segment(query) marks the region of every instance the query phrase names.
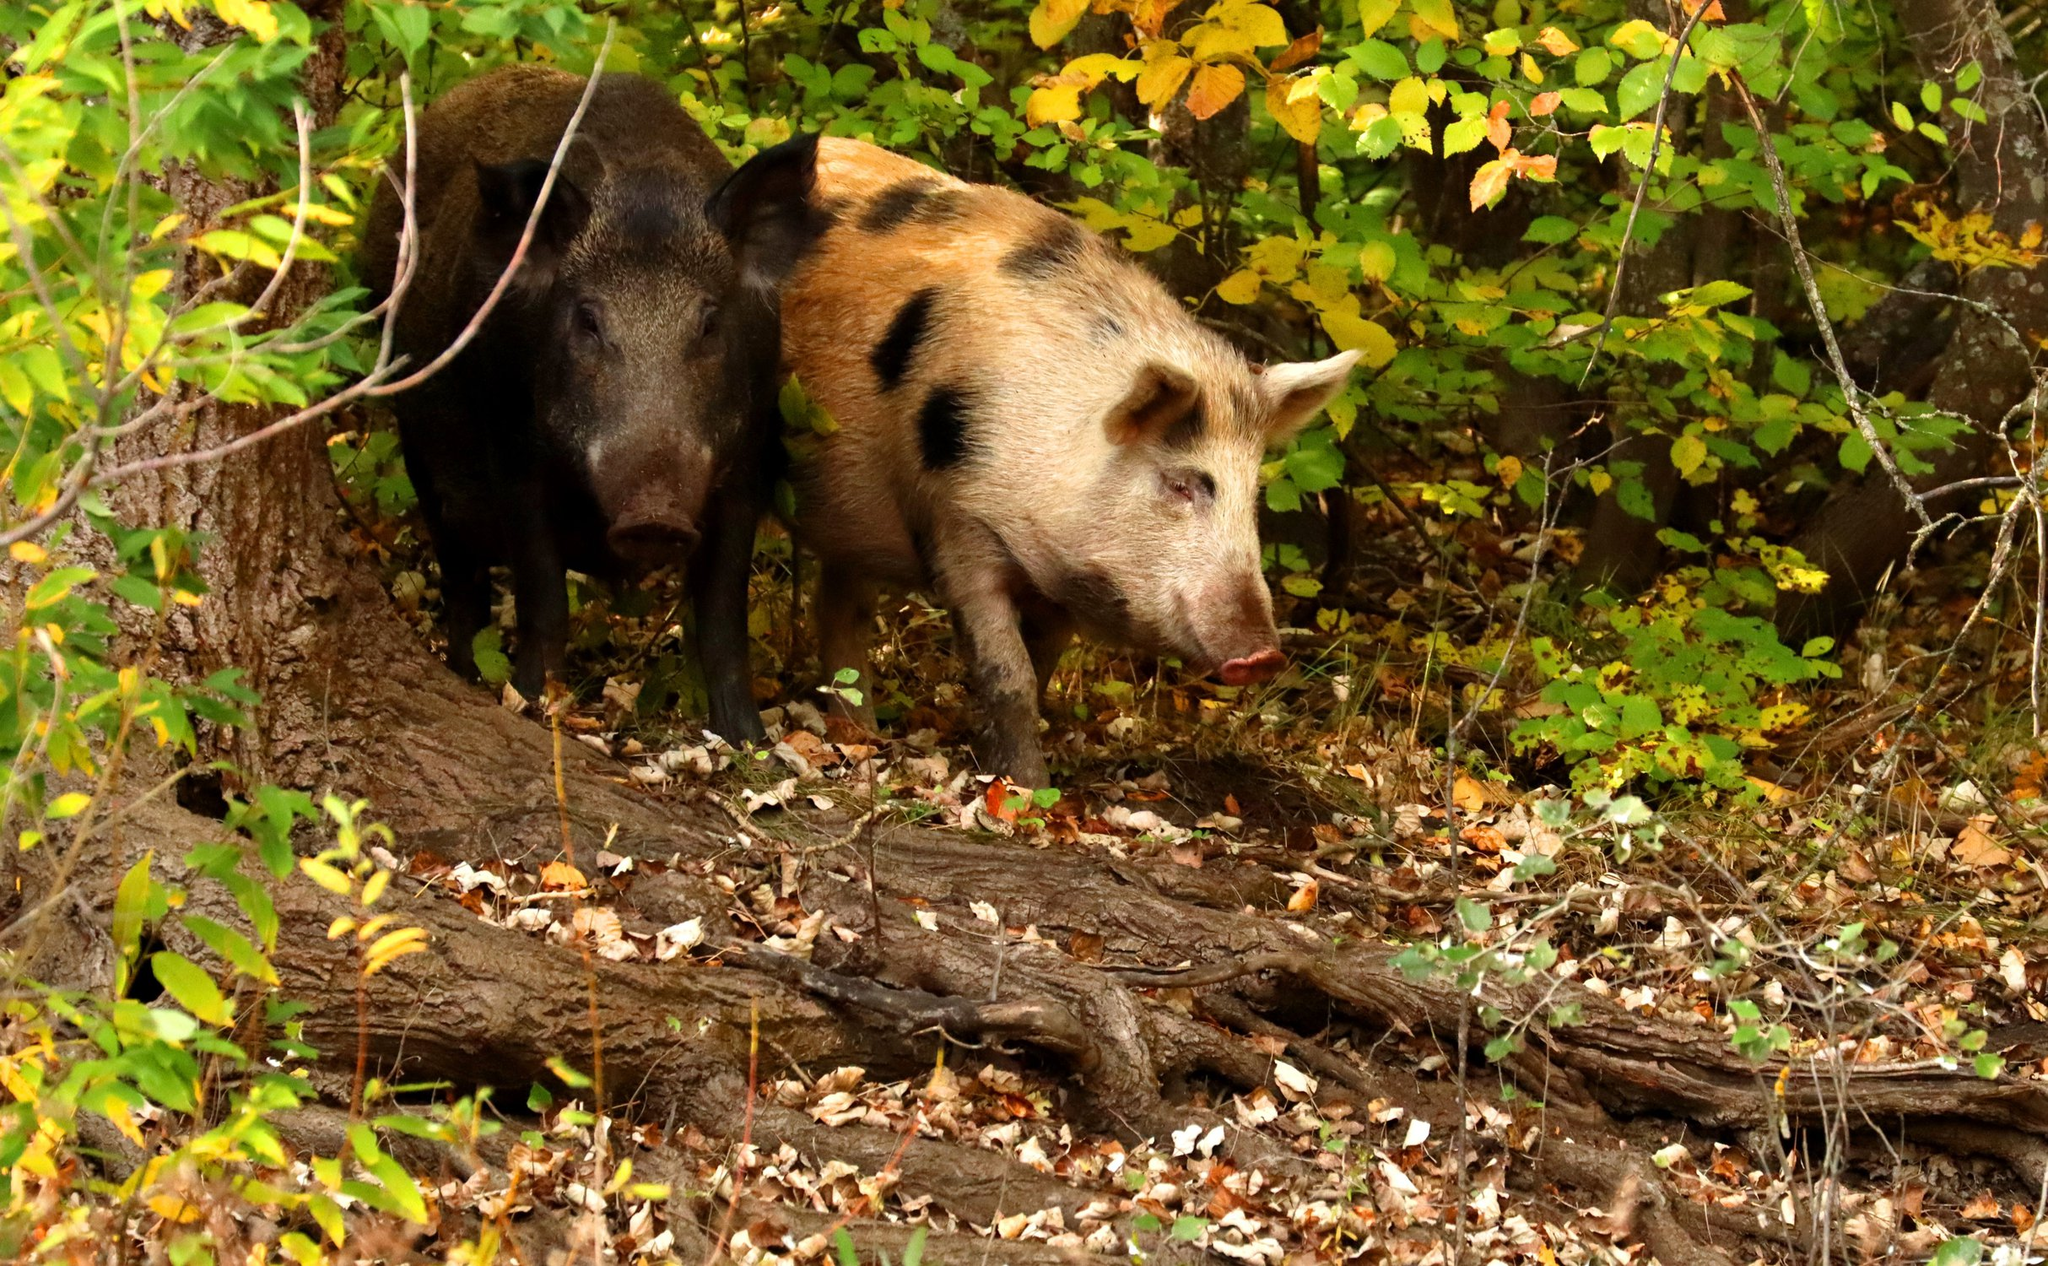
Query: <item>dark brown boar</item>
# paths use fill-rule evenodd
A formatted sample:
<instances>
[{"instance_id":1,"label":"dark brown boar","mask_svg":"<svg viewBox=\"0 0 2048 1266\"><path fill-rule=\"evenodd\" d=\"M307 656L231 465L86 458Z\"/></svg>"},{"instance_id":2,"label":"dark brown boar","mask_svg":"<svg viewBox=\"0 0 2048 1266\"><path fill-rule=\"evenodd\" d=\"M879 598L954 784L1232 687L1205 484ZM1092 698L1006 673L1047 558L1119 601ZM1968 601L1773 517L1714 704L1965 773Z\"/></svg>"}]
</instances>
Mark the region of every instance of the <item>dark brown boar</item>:
<instances>
[{"instance_id":1,"label":"dark brown boar","mask_svg":"<svg viewBox=\"0 0 2048 1266\"><path fill-rule=\"evenodd\" d=\"M778 370L777 287L817 233L807 201L814 180L815 138L805 137L764 152L737 172L662 86L632 75L606 75L595 89L514 280L473 341L442 372L394 400L404 453L441 564L452 667L474 676L473 638L489 617L490 565L510 563L517 613L516 686L531 696L564 668L567 628L566 568L621 579L662 564L687 563L713 729L735 742L763 737L750 689L745 600L754 535L766 496ZM396 323L397 347L418 365L449 348L510 263L586 81L558 70L516 65L467 82L431 107L421 118L414 204L422 251ZM379 188L364 244L365 271L377 295L392 287L403 211L395 189Z\"/></svg>"}]
</instances>

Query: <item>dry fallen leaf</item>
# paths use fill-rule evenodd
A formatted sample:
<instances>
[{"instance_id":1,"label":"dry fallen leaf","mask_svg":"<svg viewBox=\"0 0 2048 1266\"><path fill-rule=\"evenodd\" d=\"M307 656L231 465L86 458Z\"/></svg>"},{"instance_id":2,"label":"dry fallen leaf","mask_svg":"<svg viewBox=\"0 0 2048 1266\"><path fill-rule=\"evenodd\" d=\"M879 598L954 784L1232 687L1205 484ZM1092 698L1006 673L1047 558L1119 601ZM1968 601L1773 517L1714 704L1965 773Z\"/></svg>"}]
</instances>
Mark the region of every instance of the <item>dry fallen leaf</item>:
<instances>
[{"instance_id":1,"label":"dry fallen leaf","mask_svg":"<svg viewBox=\"0 0 2048 1266\"><path fill-rule=\"evenodd\" d=\"M1996 842L1990 833L1996 822L1992 815L1979 815L1971 818L1956 838L1950 850L1950 856L1963 865L1979 868L1992 868L2007 865L2011 860L2011 853Z\"/></svg>"},{"instance_id":2,"label":"dry fallen leaf","mask_svg":"<svg viewBox=\"0 0 2048 1266\"><path fill-rule=\"evenodd\" d=\"M1455 807L1464 812L1475 813L1482 811L1487 807L1490 798L1486 786L1476 779L1461 773L1455 778L1451 798Z\"/></svg>"},{"instance_id":3,"label":"dry fallen leaf","mask_svg":"<svg viewBox=\"0 0 2048 1266\"><path fill-rule=\"evenodd\" d=\"M1311 910L1316 906L1319 890L1319 882L1311 878L1295 889L1287 904L1287 909L1292 912L1302 912Z\"/></svg>"},{"instance_id":4,"label":"dry fallen leaf","mask_svg":"<svg viewBox=\"0 0 2048 1266\"><path fill-rule=\"evenodd\" d=\"M569 891L588 887L588 880L582 872L568 862L556 860L543 865L540 878L543 891Z\"/></svg>"},{"instance_id":5,"label":"dry fallen leaf","mask_svg":"<svg viewBox=\"0 0 2048 1266\"><path fill-rule=\"evenodd\" d=\"M1968 1219L1979 1220L1998 1218L2002 1213L2002 1206L1997 1197L1988 1190L1980 1193L1968 1202L1961 1211L1961 1216Z\"/></svg>"}]
</instances>

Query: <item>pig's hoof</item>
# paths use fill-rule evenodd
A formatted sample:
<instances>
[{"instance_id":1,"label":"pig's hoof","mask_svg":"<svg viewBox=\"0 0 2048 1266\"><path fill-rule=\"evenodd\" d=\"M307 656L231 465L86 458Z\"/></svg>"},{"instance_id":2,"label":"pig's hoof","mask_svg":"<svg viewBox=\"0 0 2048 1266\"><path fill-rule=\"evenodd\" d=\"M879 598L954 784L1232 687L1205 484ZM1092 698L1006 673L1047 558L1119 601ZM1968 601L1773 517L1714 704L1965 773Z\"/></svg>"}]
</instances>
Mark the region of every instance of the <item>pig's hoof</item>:
<instances>
[{"instance_id":1,"label":"pig's hoof","mask_svg":"<svg viewBox=\"0 0 2048 1266\"><path fill-rule=\"evenodd\" d=\"M1276 675L1285 664L1285 656L1278 649L1268 649L1249 656L1227 661L1217 671L1224 684L1232 686L1250 685L1267 680Z\"/></svg>"}]
</instances>

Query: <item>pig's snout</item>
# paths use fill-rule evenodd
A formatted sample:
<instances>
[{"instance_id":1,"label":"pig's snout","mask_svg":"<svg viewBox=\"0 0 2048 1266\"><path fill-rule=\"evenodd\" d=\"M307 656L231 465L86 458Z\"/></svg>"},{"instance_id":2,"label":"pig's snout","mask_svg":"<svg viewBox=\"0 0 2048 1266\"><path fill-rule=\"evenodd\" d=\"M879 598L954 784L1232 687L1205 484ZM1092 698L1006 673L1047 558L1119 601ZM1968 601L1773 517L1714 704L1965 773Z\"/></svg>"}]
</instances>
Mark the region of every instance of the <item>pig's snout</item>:
<instances>
[{"instance_id":1,"label":"pig's snout","mask_svg":"<svg viewBox=\"0 0 2048 1266\"><path fill-rule=\"evenodd\" d=\"M696 545L699 535L692 513L688 512L678 498L642 497L613 517L607 533L607 543L616 553L632 561L651 566L684 560Z\"/></svg>"},{"instance_id":2,"label":"pig's snout","mask_svg":"<svg viewBox=\"0 0 2048 1266\"><path fill-rule=\"evenodd\" d=\"M1285 656L1277 648L1268 648L1250 655L1225 661L1218 669L1218 674L1223 683L1230 686L1250 685L1270 679L1285 666Z\"/></svg>"}]
</instances>

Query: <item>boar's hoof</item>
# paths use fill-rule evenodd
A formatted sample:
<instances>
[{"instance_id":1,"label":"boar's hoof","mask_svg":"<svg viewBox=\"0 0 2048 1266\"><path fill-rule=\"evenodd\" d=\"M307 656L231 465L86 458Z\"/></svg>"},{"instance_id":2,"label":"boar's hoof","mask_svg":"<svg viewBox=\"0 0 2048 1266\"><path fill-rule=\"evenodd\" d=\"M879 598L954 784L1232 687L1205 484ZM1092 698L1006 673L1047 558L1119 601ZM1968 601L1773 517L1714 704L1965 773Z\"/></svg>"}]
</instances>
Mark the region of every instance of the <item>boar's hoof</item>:
<instances>
[{"instance_id":1,"label":"boar's hoof","mask_svg":"<svg viewBox=\"0 0 2048 1266\"><path fill-rule=\"evenodd\" d=\"M1267 649L1245 657L1230 660L1220 665L1219 675L1224 684L1232 686L1250 685L1270 679L1285 665L1285 657L1278 649Z\"/></svg>"},{"instance_id":2,"label":"boar's hoof","mask_svg":"<svg viewBox=\"0 0 2048 1266\"><path fill-rule=\"evenodd\" d=\"M651 566L685 560L696 545L698 534L695 529L684 523L662 520L641 520L615 524L608 530L607 541L613 551L631 561Z\"/></svg>"}]
</instances>

